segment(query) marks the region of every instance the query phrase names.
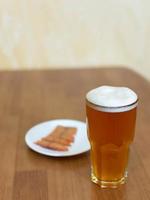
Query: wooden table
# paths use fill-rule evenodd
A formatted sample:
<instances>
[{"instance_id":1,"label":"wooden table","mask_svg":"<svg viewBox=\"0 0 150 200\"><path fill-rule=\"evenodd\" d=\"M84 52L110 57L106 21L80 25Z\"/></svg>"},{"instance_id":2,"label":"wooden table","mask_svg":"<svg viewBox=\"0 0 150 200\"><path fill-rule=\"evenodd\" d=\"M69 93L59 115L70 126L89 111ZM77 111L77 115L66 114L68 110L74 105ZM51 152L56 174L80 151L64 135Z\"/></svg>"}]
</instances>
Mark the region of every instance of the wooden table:
<instances>
[{"instance_id":1,"label":"wooden table","mask_svg":"<svg viewBox=\"0 0 150 200\"><path fill-rule=\"evenodd\" d=\"M0 165L0 200L99 200L150 200L150 86L149 82L134 72L124 68L109 68L105 69L89 69L67 70L39 71L34 71L0 72L0 156L1 160ZM129 176L127 184L124 185L117 189L101 189L96 185L90 181L90 164L89 153L85 153L81 155L65 158L59 158L47 157L34 152L27 147L24 141L24 137L27 130L37 123L57 118L69 118L81 120L85 121L85 94L90 89L104 84L119 85L125 85L131 88L137 92L140 98L140 102L138 116L135 142L132 147L129 168Z\"/></svg>"}]
</instances>

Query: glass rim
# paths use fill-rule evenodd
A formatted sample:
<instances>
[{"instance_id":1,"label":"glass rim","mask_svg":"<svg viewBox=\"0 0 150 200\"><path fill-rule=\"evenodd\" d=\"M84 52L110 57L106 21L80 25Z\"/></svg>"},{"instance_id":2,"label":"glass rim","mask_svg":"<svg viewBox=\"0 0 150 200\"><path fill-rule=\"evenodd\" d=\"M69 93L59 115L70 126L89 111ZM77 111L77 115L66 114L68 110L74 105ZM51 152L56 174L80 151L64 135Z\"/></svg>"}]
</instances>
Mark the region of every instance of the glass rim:
<instances>
[{"instance_id":1,"label":"glass rim","mask_svg":"<svg viewBox=\"0 0 150 200\"><path fill-rule=\"evenodd\" d=\"M122 106L114 106L112 107L108 106L104 106L96 104L91 102L86 98L86 101L87 105L91 106L89 107L94 107L96 109L97 107L97 110L101 111L108 112L108 109L110 113L113 109L114 113L115 111L117 112L119 110L123 110L124 108L124 111L120 111L118 112L123 112L134 109L136 107L137 107L139 99L138 97L136 100L136 101L130 104Z\"/></svg>"}]
</instances>

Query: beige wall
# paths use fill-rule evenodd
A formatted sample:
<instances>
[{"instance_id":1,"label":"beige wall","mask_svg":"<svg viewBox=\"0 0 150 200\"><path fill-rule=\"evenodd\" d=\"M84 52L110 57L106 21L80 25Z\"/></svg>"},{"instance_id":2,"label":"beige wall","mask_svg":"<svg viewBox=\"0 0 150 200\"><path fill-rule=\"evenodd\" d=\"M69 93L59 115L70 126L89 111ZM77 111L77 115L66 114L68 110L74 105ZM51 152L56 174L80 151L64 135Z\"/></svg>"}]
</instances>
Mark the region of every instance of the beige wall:
<instances>
[{"instance_id":1,"label":"beige wall","mask_svg":"<svg viewBox=\"0 0 150 200\"><path fill-rule=\"evenodd\" d=\"M38 68L49 67L49 68L61 66L69 67L74 66L87 66L105 64L119 64L128 65L140 72L148 78L150 78L150 16L149 12L150 4L149 0L92 0L8 0L0 0L0 68L3 69Z\"/></svg>"}]
</instances>

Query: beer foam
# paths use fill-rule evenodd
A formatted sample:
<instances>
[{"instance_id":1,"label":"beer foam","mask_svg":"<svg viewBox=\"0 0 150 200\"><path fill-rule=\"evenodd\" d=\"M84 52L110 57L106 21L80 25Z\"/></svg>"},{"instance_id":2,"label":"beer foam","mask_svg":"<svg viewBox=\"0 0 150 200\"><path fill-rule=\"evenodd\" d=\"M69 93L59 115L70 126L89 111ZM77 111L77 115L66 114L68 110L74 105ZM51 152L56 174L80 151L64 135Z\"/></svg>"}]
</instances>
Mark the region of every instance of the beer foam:
<instances>
[{"instance_id":1,"label":"beer foam","mask_svg":"<svg viewBox=\"0 0 150 200\"><path fill-rule=\"evenodd\" d=\"M121 112L129 110L134 108L137 104L136 105L134 104L137 100L138 98L136 93L130 89L126 87L121 87L105 86L101 86L99 87L94 89L88 92L86 96L87 100L93 104L98 107L102 106L104 108L99 108L99 110L100 110L111 112ZM132 105L133 104L135 105Z\"/></svg>"}]
</instances>

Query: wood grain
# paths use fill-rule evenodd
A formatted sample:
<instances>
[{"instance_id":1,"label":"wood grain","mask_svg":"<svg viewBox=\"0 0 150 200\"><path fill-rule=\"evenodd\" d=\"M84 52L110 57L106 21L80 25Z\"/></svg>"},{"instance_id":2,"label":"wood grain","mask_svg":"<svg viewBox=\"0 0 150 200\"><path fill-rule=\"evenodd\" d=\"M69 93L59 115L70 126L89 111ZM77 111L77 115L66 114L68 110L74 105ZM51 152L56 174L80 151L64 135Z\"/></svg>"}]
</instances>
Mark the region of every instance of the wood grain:
<instances>
[{"instance_id":1,"label":"wood grain","mask_svg":"<svg viewBox=\"0 0 150 200\"><path fill-rule=\"evenodd\" d=\"M28 199L33 200L37 199L50 200L76 200L85 199L89 200L93 199L112 200L150 200L150 153L150 125L149 121L150 117L150 108L149 104L150 98L150 83L134 72L125 68L110 68L102 69L80 69L72 70L30 71L0 72L0 151L1 162L0 167L0 200L24 200ZM87 153L76 156L65 158L55 158L43 156L37 153L32 151L25 145L24 138L26 131L34 125L40 122L58 118L71 118L85 121L85 93L91 89L103 84L120 85L124 85L130 87L138 93L140 101L138 111L138 116L135 139L131 149L131 153L129 165L129 176L127 184L115 190L107 190L101 189L90 181L90 162L89 153Z\"/></svg>"},{"instance_id":2,"label":"wood grain","mask_svg":"<svg viewBox=\"0 0 150 200\"><path fill-rule=\"evenodd\" d=\"M31 199L34 200L48 200L47 180L47 174L45 171L41 171L35 170L37 171L22 171L16 172L14 179L14 183L13 200Z\"/></svg>"}]
</instances>

